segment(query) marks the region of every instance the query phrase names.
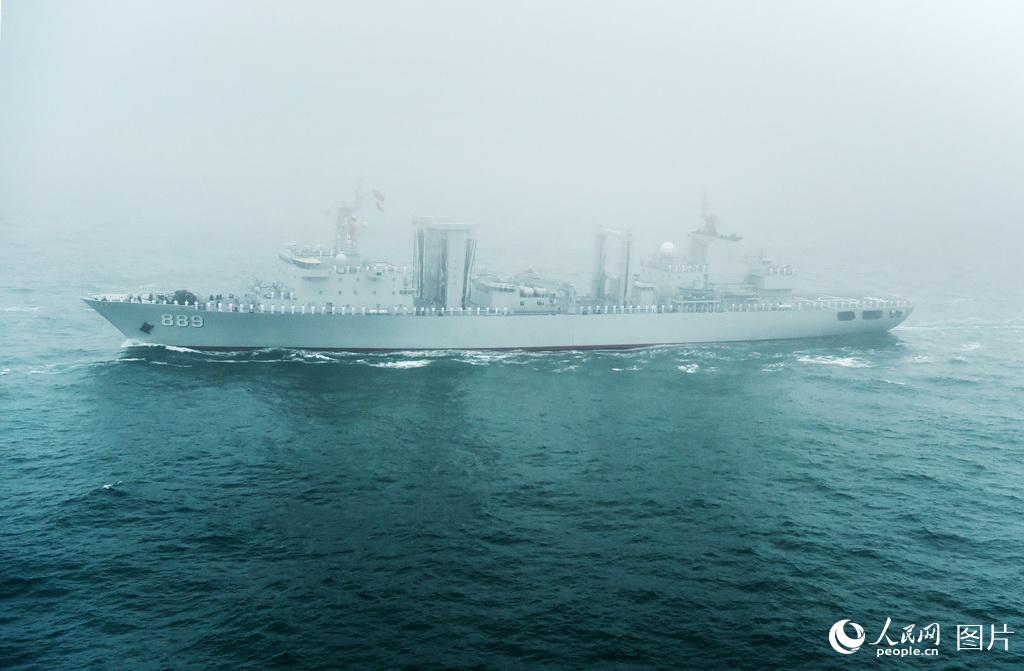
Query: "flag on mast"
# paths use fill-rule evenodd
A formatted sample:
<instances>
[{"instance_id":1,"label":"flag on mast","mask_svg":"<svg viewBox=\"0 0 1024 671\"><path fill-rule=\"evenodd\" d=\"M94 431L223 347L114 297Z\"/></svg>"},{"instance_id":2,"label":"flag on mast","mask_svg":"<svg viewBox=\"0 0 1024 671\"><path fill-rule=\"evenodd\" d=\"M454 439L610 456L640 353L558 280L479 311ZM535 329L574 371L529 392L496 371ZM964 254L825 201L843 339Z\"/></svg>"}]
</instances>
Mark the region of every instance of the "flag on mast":
<instances>
[{"instance_id":1,"label":"flag on mast","mask_svg":"<svg viewBox=\"0 0 1024 671\"><path fill-rule=\"evenodd\" d=\"M380 191L376 189L372 189L372 193L374 197L376 207L379 211L383 211L383 203L385 199L384 195Z\"/></svg>"}]
</instances>

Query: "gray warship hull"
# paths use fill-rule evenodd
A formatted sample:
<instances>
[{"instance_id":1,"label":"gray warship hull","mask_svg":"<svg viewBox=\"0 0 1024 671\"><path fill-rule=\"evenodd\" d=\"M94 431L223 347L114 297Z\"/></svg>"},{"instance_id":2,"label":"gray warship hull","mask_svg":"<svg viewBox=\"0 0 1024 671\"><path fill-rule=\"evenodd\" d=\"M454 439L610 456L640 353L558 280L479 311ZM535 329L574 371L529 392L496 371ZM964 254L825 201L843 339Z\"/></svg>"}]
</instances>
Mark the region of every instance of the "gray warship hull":
<instances>
[{"instance_id":1,"label":"gray warship hull","mask_svg":"<svg viewBox=\"0 0 1024 671\"><path fill-rule=\"evenodd\" d=\"M223 307L209 304L183 305L132 301L106 296L82 299L134 343L167 345L199 349L237 350L275 348L364 352L424 350L525 350L618 349L675 344L773 340L835 336L888 331L907 319L914 307L903 301L800 301L781 306L766 303L706 306L697 312L671 306L629 309L621 306L583 311L573 314L522 314L468 309L425 313L421 311L340 312L332 308L279 308L261 305Z\"/></svg>"}]
</instances>

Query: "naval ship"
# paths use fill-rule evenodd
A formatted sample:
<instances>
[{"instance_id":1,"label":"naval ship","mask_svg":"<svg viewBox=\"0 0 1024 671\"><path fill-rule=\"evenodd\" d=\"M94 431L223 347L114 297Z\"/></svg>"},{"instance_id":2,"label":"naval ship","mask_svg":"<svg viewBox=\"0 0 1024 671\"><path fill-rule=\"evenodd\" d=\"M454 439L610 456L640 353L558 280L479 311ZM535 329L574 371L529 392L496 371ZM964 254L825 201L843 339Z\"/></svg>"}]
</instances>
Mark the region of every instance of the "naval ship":
<instances>
[{"instance_id":1,"label":"naval ship","mask_svg":"<svg viewBox=\"0 0 1024 671\"><path fill-rule=\"evenodd\" d=\"M413 221L414 257L406 267L362 257L356 235L364 225L355 206L338 209L333 246L287 245L279 255L289 272L283 281L261 282L236 294L206 294L183 289L147 294L101 294L82 299L135 344L155 344L205 350L238 350L276 348L347 351L616 349L675 344L808 338L888 331L904 321L914 308L905 300L864 297L798 295L794 290L795 271L791 266L775 264L762 254L743 254L739 235L719 233L717 218L704 207L702 226L690 233L685 251L666 241L646 260L635 261L632 235L602 227L597 229L592 279L583 291L566 280L528 272L508 278L477 270L476 226L443 218L418 217Z\"/></svg>"}]
</instances>

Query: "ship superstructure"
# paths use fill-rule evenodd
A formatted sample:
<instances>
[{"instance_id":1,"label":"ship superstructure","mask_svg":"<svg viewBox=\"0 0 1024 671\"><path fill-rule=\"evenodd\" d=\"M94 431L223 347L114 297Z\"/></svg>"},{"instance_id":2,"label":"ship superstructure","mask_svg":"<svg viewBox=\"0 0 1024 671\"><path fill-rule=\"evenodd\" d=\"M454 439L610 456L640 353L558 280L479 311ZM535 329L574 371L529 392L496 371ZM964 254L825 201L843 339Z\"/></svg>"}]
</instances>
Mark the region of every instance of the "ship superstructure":
<instances>
[{"instance_id":1,"label":"ship superstructure","mask_svg":"<svg viewBox=\"0 0 1024 671\"><path fill-rule=\"evenodd\" d=\"M744 254L740 236L718 232L718 219L704 206L703 226L691 232L685 252L667 241L648 259L636 260L632 235L602 227L596 230L593 275L587 293L579 294L574 284L529 272L505 278L476 270L475 225L440 218L421 217L413 220L413 263L403 266L362 257L357 241L361 225L355 208L343 207L338 210L333 247L289 245L279 255L288 270L286 280L257 284L240 294L205 294L182 290L163 294L94 296L83 299L133 341L199 348L238 349L277 347L358 351L440 349L541 349L616 348L682 343L814 337L893 329L909 315L913 305L898 299L800 296L793 294L794 268L775 264L762 254Z\"/></svg>"}]
</instances>

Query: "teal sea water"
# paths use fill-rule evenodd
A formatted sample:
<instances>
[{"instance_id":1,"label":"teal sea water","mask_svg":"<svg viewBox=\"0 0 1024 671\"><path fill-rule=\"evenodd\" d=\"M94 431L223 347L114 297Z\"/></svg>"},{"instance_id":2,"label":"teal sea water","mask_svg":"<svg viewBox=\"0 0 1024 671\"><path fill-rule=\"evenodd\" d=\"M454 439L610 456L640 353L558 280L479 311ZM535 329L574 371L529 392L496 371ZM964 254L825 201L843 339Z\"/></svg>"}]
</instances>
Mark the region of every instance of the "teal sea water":
<instances>
[{"instance_id":1,"label":"teal sea water","mask_svg":"<svg viewBox=\"0 0 1024 671\"><path fill-rule=\"evenodd\" d=\"M0 669L507 668L873 668L896 664L932 669L1017 669L1024 665L1024 321L1022 291L997 269L913 262L872 277L919 303L906 326L881 337L658 348L625 352L328 354L274 350L235 355L121 346L122 337L76 299L88 291L125 289L178 275L182 260L149 244L72 235L48 243L11 224L0 262ZM908 624L941 623L938 657L876 660L874 642L888 617L891 637ZM956 651L956 624L1010 625L1009 650ZM865 627L867 643L853 655L841 656L828 645L829 627L847 617ZM839 287L857 269L822 265L817 275ZM235 279L211 250L205 281Z\"/></svg>"}]
</instances>

